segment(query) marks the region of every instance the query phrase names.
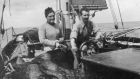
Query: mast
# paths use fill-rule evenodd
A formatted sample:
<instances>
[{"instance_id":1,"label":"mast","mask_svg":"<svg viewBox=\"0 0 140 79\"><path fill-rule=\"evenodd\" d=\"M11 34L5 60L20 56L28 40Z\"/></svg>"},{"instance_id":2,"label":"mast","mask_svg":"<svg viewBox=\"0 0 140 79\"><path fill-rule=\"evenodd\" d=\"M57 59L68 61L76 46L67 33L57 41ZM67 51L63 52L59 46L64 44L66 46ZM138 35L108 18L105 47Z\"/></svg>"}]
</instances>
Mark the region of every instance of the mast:
<instances>
[{"instance_id":1,"label":"mast","mask_svg":"<svg viewBox=\"0 0 140 79\"><path fill-rule=\"evenodd\" d=\"M59 8L62 12L61 13L61 18L63 30L63 34L65 39L69 39L69 35L68 32L69 34L69 29L71 29L70 16L70 9L69 11L70 1L68 0L59 0Z\"/></svg>"}]
</instances>

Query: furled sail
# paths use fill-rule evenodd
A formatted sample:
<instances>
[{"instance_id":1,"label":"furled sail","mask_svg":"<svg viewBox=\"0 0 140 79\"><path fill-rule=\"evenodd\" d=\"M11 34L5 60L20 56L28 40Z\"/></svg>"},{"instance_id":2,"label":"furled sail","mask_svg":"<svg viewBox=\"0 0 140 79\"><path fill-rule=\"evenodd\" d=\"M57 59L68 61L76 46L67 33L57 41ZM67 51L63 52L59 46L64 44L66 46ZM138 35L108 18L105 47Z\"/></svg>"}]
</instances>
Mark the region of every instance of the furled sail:
<instances>
[{"instance_id":1,"label":"furled sail","mask_svg":"<svg viewBox=\"0 0 140 79\"><path fill-rule=\"evenodd\" d=\"M87 7L88 9L95 10L103 10L108 8L107 5L106 0L71 0L71 3L75 9L78 9L79 5Z\"/></svg>"}]
</instances>

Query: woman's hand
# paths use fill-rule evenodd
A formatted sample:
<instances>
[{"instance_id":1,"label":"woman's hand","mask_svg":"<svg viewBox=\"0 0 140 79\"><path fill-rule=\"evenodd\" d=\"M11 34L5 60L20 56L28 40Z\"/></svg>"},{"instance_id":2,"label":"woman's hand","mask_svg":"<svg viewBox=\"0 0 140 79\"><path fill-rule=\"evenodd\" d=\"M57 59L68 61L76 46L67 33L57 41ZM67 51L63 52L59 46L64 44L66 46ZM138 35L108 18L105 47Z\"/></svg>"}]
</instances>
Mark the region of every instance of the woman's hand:
<instances>
[{"instance_id":1,"label":"woman's hand","mask_svg":"<svg viewBox=\"0 0 140 79\"><path fill-rule=\"evenodd\" d=\"M62 44L61 44L58 42L56 42L56 48L66 49L68 47L66 45Z\"/></svg>"},{"instance_id":2,"label":"woman's hand","mask_svg":"<svg viewBox=\"0 0 140 79\"><path fill-rule=\"evenodd\" d=\"M61 39L60 37L58 41L60 44L64 42L64 38L62 37Z\"/></svg>"}]
</instances>

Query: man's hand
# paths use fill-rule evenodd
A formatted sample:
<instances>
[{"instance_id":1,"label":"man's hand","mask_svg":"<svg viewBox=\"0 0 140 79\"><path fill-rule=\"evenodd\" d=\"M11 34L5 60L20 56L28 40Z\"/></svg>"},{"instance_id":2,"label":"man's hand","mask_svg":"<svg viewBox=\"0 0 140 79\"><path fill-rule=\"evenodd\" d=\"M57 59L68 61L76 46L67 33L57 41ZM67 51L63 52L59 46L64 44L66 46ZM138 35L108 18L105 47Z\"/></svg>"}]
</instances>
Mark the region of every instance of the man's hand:
<instances>
[{"instance_id":1,"label":"man's hand","mask_svg":"<svg viewBox=\"0 0 140 79\"><path fill-rule=\"evenodd\" d=\"M71 45L71 50L73 53L77 52L78 49L76 45L75 40L73 37L70 41Z\"/></svg>"},{"instance_id":2,"label":"man's hand","mask_svg":"<svg viewBox=\"0 0 140 79\"><path fill-rule=\"evenodd\" d=\"M77 52L78 48L76 47L72 47L71 50L73 52Z\"/></svg>"},{"instance_id":3,"label":"man's hand","mask_svg":"<svg viewBox=\"0 0 140 79\"><path fill-rule=\"evenodd\" d=\"M66 49L68 47L66 45L60 44L59 43L59 48Z\"/></svg>"},{"instance_id":4,"label":"man's hand","mask_svg":"<svg viewBox=\"0 0 140 79\"><path fill-rule=\"evenodd\" d=\"M59 42L56 42L55 45L56 49L57 48L60 46Z\"/></svg>"}]
</instances>

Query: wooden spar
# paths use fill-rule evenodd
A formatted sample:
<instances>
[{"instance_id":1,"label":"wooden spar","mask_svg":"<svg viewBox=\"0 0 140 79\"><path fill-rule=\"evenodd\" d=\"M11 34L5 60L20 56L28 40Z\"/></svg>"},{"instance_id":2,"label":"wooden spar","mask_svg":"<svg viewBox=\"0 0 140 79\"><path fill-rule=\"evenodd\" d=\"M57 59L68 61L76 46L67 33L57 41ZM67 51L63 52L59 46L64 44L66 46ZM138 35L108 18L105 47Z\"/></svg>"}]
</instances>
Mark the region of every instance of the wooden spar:
<instances>
[{"instance_id":1,"label":"wooden spar","mask_svg":"<svg viewBox=\"0 0 140 79\"><path fill-rule=\"evenodd\" d=\"M4 0L4 2L2 8L2 12L0 24L0 34L3 34L4 32L4 31L3 28L4 30L3 21L4 11L6 6L5 3L6 5L6 0Z\"/></svg>"},{"instance_id":2,"label":"wooden spar","mask_svg":"<svg viewBox=\"0 0 140 79\"><path fill-rule=\"evenodd\" d=\"M122 36L126 36L125 35L133 32L140 29L139 26L138 28L134 28L121 31L123 32L116 33L112 35L113 34L109 35L108 34L108 38L118 38Z\"/></svg>"}]
</instances>

